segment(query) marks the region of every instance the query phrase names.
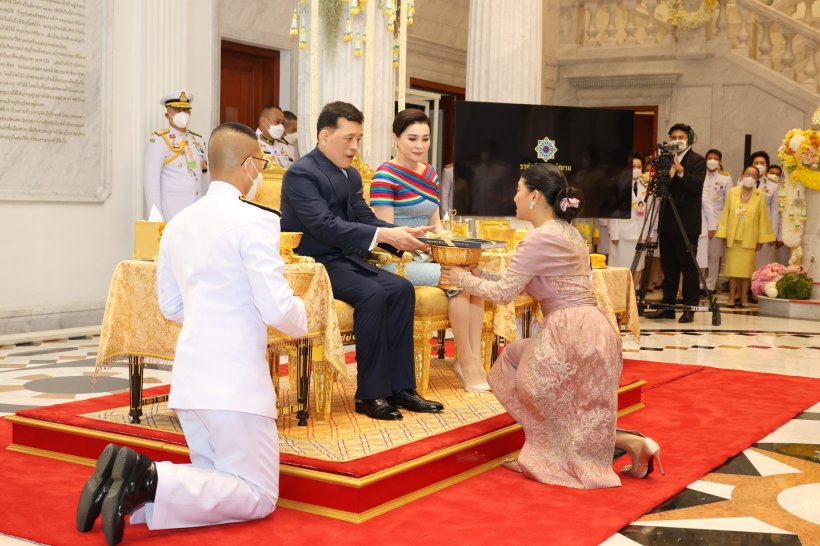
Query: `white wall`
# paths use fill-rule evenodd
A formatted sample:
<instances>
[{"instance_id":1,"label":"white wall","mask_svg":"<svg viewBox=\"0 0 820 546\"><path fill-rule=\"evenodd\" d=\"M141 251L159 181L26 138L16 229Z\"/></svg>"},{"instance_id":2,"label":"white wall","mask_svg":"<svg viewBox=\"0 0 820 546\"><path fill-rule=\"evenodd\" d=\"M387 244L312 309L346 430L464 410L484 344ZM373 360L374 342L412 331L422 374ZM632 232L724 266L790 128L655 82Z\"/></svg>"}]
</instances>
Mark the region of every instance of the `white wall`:
<instances>
[{"instance_id":1,"label":"white wall","mask_svg":"<svg viewBox=\"0 0 820 546\"><path fill-rule=\"evenodd\" d=\"M133 249L132 222L142 215L142 160L144 143L150 131L164 126L159 97L181 85L190 87L195 96L191 127L206 132L210 129L215 110L215 60L212 37L207 30L215 28L215 0L143 0L139 2L110 1L108 23L112 27L111 65L107 75L104 96L111 106L112 139L110 170L112 193L106 201L98 204L48 202L0 202L0 257L0 334L86 325L100 323L111 275L117 262L130 257ZM45 149L41 161L31 165L32 176L60 176L60 163L70 162L72 158L52 158ZM181 48L173 49L167 44L182 44Z\"/></svg>"},{"instance_id":2,"label":"white wall","mask_svg":"<svg viewBox=\"0 0 820 546\"><path fill-rule=\"evenodd\" d=\"M415 0L416 14L414 21L408 32L407 69L408 78L417 78L460 87L466 87L467 48L469 15L469 0L455 0L444 2L436 0Z\"/></svg>"}]
</instances>

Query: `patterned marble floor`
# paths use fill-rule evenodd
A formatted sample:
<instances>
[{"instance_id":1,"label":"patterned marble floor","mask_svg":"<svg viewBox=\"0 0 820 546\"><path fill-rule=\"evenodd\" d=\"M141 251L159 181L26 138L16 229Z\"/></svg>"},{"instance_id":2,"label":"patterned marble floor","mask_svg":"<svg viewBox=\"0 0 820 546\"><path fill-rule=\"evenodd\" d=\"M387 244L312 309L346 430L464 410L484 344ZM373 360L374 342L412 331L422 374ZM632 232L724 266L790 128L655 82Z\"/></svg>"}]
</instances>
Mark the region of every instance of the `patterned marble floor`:
<instances>
[{"instance_id":1,"label":"patterned marble floor","mask_svg":"<svg viewBox=\"0 0 820 546\"><path fill-rule=\"evenodd\" d=\"M820 466L817 453L820 449L820 392L818 403L722 466L692 484L687 489L603 542L606 546L688 544L729 545L765 545L820 544ZM624 336L624 357L670 363L708 365L723 368L820 378L820 322L762 317L756 315L756 308L723 311L721 327L712 327L709 313L697 313L693 324L680 324L676 321L641 319L642 333L640 341ZM91 382L98 342L95 336L0 346L0 416L22 409L83 399L128 389L126 367L116 367L102 373L94 386ZM146 369L145 385L169 383L170 370ZM32 544L0 534L0 544Z\"/></svg>"}]
</instances>

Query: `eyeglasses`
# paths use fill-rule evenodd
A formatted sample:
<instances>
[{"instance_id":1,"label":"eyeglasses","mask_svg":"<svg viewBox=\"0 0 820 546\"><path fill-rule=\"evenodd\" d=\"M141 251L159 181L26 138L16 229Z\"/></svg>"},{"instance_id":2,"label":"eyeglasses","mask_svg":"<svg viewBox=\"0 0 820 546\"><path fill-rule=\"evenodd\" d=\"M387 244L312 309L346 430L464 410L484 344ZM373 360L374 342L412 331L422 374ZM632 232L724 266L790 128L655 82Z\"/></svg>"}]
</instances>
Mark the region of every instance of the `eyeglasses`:
<instances>
[{"instance_id":1,"label":"eyeglasses","mask_svg":"<svg viewBox=\"0 0 820 546\"><path fill-rule=\"evenodd\" d=\"M271 160L254 156L249 156L241 163L243 163L249 158L251 158L262 162L262 166L261 171L263 171L267 169L271 161Z\"/></svg>"}]
</instances>

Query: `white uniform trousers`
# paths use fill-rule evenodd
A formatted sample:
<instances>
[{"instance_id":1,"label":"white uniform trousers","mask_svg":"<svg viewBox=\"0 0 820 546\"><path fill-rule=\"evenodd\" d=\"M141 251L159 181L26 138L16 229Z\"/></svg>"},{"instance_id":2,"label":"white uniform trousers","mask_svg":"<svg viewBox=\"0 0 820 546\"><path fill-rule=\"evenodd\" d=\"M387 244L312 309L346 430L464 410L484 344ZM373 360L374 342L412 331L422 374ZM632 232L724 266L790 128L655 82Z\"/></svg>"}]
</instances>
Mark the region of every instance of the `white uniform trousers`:
<instances>
[{"instance_id":1,"label":"white uniform trousers","mask_svg":"<svg viewBox=\"0 0 820 546\"><path fill-rule=\"evenodd\" d=\"M190 452L191 464L182 465L165 462L156 463L158 479L155 500L132 513L130 523L146 523L151 530L203 526L263 518L274 511L279 493L279 442L275 419L241 412L208 410L177 410L177 415L182 426Z\"/></svg>"},{"instance_id":2,"label":"white uniform trousers","mask_svg":"<svg viewBox=\"0 0 820 546\"><path fill-rule=\"evenodd\" d=\"M715 291L716 285L720 269L720 264L724 248L725 240L716 236L708 241L708 271L706 277L707 286L710 291Z\"/></svg>"}]
</instances>

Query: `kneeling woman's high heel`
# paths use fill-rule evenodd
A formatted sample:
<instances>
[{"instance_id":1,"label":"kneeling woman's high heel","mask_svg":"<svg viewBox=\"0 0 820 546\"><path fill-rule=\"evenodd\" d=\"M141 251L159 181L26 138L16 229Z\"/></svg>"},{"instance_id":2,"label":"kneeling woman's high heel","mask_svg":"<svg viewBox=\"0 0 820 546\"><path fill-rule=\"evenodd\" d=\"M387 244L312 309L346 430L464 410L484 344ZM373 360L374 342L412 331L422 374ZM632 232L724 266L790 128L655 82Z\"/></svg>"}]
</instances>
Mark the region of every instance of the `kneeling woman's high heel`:
<instances>
[{"instance_id":1,"label":"kneeling woman's high heel","mask_svg":"<svg viewBox=\"0 0 820 546\"><path fill-rule=\"evenodd\" d=\"M492 390L488 383L484 382L476 385L471 385L467 384L465 380L460 366L460 361L455 361L453 368L455 372L459 378L462 384L464 389L469 392L488 392Z\"/></svg>"},{"instance_id":2,"label":"kneeling woman's high heel","mask_svg":"<svg viewBox=\"0 0 820 546\"><path fill-rule=\"evenodd\" d=\"M656 460L662 475L665 475L661 462L660 455L661 448L658 443L651 439L636 431L624 431L620 431L628 434L642 438L642 442L629 442L619 446L629 454L631 458L632 464L624 466L621 472L632 477L640 479L645 478L653 472L654 468L654 463Z\"/></svg>"}]
</instances>

